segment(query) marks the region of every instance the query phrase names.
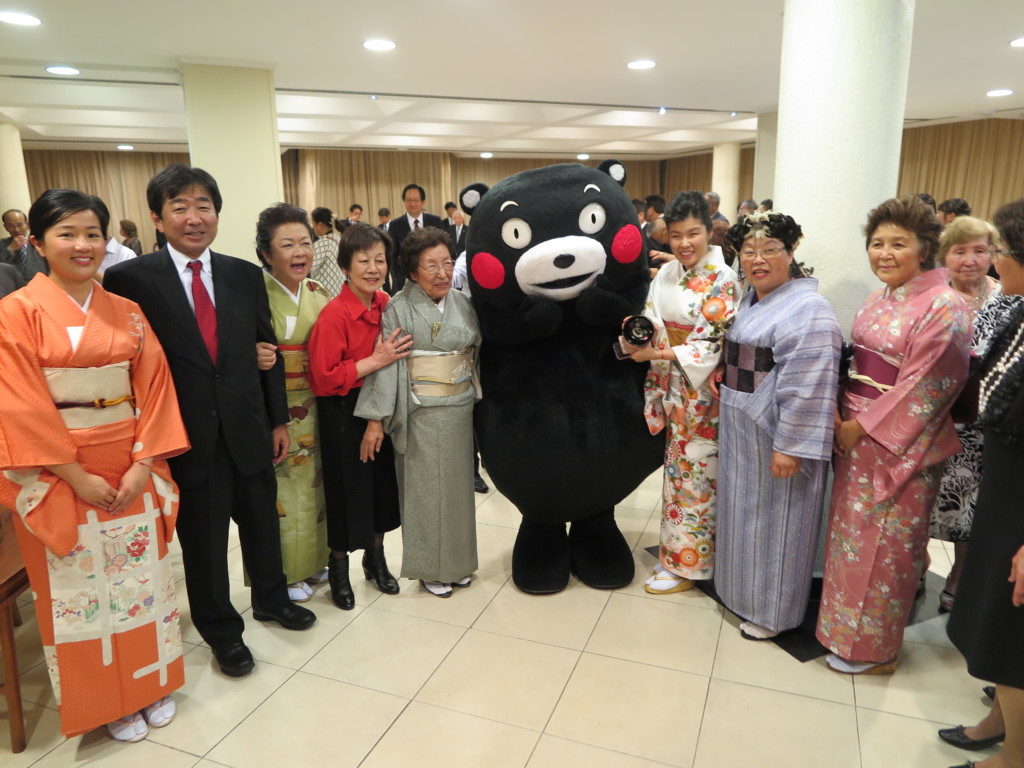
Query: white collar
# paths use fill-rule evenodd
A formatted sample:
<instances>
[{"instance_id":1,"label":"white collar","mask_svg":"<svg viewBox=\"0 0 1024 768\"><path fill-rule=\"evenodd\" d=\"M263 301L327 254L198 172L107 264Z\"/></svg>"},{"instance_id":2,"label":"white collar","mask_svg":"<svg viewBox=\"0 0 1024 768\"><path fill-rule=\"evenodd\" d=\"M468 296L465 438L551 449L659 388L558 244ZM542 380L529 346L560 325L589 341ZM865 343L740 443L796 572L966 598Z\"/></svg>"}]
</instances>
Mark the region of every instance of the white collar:
<instances>
[{"instance_id":1,"label":"white collar","mask_svg":"<svg viewBox=\"0 0 1024 768\"><path fill-rule=\"evenodd\" d=\"M292 299L296 306L300 304L301 290L304 285L300 282L297 291L293 294L291 290L273 276L272 272L266 271L266 275L278 285L279 285L288 297Z\"/></svg>"},{"instance_id":2,"label":"white collar","mask_svg":"<svg viewBox=\"0 0 1024 768\"><path fill-rule=\"evenodd\" d=\"M173 247L169 242L166 247L171 258L178 272L183 273L189 270L188 265L193 260ZM212 276L211 261L211 252L209 248L206 248L198 260L203 266L201 271L209 272Z\"/></svg>"},{"instance_id":3,"label":"white collar","mask_svg":"<svg viewBox=\"0 0 1024 768\"><path fill-rule=\"evenodd\" d=\"M89 293L84 303L80 304L69 294L66 294L74 306L82 310L82 312L87 314L91 305L91 301L94 293L95 282L90 287Z\"/></svg>"},{"instance_id":4,"label":"white collar","mask_svg":"<svg viewBox=\"0 0 1024 768\"><path fill-rule=\"evenodd\" d=\"M421 212L418 217L413 217L412 215L407 213L406 216L409 223L411 229L414 225L415 221L419 220L422 228L423 224L423 218L424 214Z\"/></svg>"}]
</instances>

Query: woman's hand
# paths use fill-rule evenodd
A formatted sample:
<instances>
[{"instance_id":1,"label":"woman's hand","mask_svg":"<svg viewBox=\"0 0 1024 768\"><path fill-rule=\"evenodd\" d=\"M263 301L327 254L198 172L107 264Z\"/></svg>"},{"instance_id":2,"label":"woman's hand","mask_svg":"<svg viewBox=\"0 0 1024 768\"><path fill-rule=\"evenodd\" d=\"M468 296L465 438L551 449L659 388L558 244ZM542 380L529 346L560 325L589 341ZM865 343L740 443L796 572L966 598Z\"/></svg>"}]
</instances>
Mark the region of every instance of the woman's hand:
<instances>
[{"instance_id":1,"label":"woman's hand","mask_svg":"<svg viewBox=\"0 0 1024 768\"><path fill-rule=\"evenodd\" d=\"M380 450L383 440L384 434L381 420L369 420L362 440L360 444L360 460L364 463L372 461Z\"/></svg>"},{"instance_id":2,"label":"woman's hand","mask_svg":"<svg viewBox=\"0 0 1024 768\"><path fill-rule=\"evenodd\" d=\"M409 356L414 338L410 335L402 335L401 328L395 328L388 337L379 336L371 356L375 366L375 370L386 367L397 360Z\"/></svg>"},{"instance_id":3,"label":"woman's hand","mask_svg":"<svg viewBox=\"0 0 1024 768\"><path fill-rule=\"evenodd\" d=\"M258 367L260 371L265 371L273 368L277 361L277 347L267 342L257 342L256 346Z\"/></svg>"},{"instance_id":4,"label":"woman's hand","mask_svg":"<svg viewBox=\"0 0 1024 768\"><path fill-rule=\"evenodd\" d=\"M652 345L648 345L641 347L634 347L626 343L622 344L624 351L635 350L630 353L629 357L636 362L644 362L665 359L661 350L655 349Z\"/></svg>"},{"instance_id":5,"label":"woman's hand","mask_svg":"<svg viewBox=\"0 0 1024 768\"><path fill-rule=\"evenodd\" d=\"M77 478L71 484L76 496L88 504L103 509L109 509L117 497L118 492L112 487L100 476L84 472L81 477Z\"/></svg>"},{"instance_id":6,"label":"woman's hand","mask_svg":"<svg viewBox=\"0 0 1024 768\"><path fill-rule=\"evenodd\" d=\"M126 473L122 476L119 488L115 499L108 509L110 514L116 514L128 508L145 488L151 473L150 466L137 462L132 465Z\"/></svg>"},{"instance_id":7,"label":"woman's hand","mask_svg":"<svg viewBox=\"0 0 1024 768\"><path fill-rule=\"evenodd\" d=\"M851 450L861 438L867 434L859 422L855 418L839 422L835 435L836 452L842 455Z\"/></svg>"},{"instance_id":8,"label":"woman's hand","mask_svg":"<svg viewBox=\"0 0 1024 768\"><path fill-rule=\"evenodd\" d=\"M720 399L721 393L720 385L724 378L724 366L719 366L713 371L708 380L710 390L714 398ZM774 465L774 454L773 456L773 467Z\"/></svg>"},{"instance_id":9,"label":"woman's hand","mask_svg":"<svg viewBox=\"0 0 1024 768\"><path fill-rule=\"evenodd\" d=\"M1024 604L1024 546L1022 546L1012 558L1010 575L1008 580L1014 584L1011 600L1014 606L1018 607Z\"/></svg>"},{"instance_id":10,"label":"woman's hand","mask_svg":"<svg viewBox=\"0 0 1024 768\"><path fill-rule=\"evenodd\" d=\"M277 464L284 460L287 455L290 445L290 439L286 425L279 425L272 430L273 459L273 463Z\"/></svg>"},{"instance_id":11,"label":"woman's hand","mask_svg":"<svg viewBox=\"0 0 1024 768\"><path fill-rule=\"evenodd\" d=\"M792 456L775 451L773 451L770 464L770 469L773 476L777 479L787 479L793 477L798 471L801 465L801 458Z\"/></svg>"}]
</instances>

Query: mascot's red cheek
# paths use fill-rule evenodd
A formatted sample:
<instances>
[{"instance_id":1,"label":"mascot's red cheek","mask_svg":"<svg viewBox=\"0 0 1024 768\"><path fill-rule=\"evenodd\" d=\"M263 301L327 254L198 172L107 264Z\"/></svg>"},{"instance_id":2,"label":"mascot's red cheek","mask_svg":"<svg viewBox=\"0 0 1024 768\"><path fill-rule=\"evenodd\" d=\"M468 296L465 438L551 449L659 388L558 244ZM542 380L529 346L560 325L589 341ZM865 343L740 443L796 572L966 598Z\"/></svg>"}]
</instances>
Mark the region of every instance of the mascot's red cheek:
<instances>
[{"instance_id":1,"label":"mascot's red cheek","mask_svg":"<svg viewBox=\"0 0 1024 768\"><path fill-rule=\"evenodd\" d=\"M620 229L613 239L611 250L613 257L621 263L627 264L636 260L640 255L642 248L642 235L636 225L630 224Z\"/></svg>"},{"instance_id":2,"label":"mascot's red cheek","mask_svg":"<svg viewBox=\"0 0 1024 768\"><path fill-rule=\"evenodd\" d=\"M478 252L473 256L471 269L475 280L482 287L486 289L495 289L501 286L505 279L505 268L499 259L487 252Z\"/></svg>"}]
</instances>

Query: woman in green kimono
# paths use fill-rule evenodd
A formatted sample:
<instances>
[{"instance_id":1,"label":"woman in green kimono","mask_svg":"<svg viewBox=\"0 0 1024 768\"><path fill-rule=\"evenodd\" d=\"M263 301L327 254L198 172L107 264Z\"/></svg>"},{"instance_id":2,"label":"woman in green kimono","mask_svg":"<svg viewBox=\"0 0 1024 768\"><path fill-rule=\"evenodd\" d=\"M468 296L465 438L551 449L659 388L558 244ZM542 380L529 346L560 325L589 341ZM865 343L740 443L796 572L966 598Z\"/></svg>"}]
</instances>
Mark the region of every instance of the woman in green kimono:
<instances>
[{"instance_id":1,"label":"woman in green kimono","mask_svg":"<svg viewBox=\"0 0 1024 768\"><path fill-rule=\"evenodd\" d=\"M257 254L267 270L264 275L274 330L278 340L277 353L269 344L261 348L261 368L273 363L278 351L283 358L290 420L287 425L291 446L285 460L276 465L278 487L277 510L279 515L283 567L288 583L289 597L296 602L308 601L314 592L308 582L317 583L326 580L327 550L324 495L322 489L320 459L317 444L315 397L311 391L307 377L308 365L307 343L313 326L322 309L329 303L330 297L322 286L308 278L313 259L312 232L308 224L306 210L282 203L263 210L258 220L256 238Z\"/></svg>"},{"instance_id":2,"label":"woman in green kimono","mask_svg":"<svg viewBox=\"0 0 1024 768\"><path fill-rule=\"evenodd\" d=\"M361 459L373 460L386 432L393 443L399 488L403 541L402 577L416 579L435 596L451 597L453 587L467 587L477 566L473 472L473 407L480 394L477 372L477 356L481 337L476 317L467 296L451 289L454 262L453 245L448 235L430 227L413 232L404 239L398 267L409 279L385 310L380 331L385 338L397 328L413 337L412 354L366 377L355 413L368 420Z\"/></svg>"}]
</instances>

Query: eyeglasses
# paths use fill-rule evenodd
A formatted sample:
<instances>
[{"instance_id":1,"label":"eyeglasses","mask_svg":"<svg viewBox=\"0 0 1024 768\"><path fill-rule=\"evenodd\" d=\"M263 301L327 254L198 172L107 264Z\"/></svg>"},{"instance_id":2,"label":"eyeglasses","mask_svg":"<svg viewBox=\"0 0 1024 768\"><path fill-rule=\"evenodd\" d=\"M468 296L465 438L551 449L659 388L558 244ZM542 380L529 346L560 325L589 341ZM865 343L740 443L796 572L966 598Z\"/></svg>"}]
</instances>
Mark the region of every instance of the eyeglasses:
<instances>
[{"instance_id":1,"label":"eyeglasses","mask_svg":"<svg viewBox=\"0 0 1024 768\"><path fill-rule=\"evenodd\" d=\"M990 248L988 252L992 257L1001 257L1009 255L1009 251L1005 249Z\"/></svg>"},{"instance_id":2,"label":"eyeglasses","mask_svg":"<svg viewBox=\"0 0 1024 768\"><path fill-rule=\"evenodd\" d=\"M455 264L454 261L448 260L440 264L430 264L425 266L421 266L420 269L427 275L435 276L439 274L443 271L447 273L453 273Z\"/></svg>"},{"instance_id":3,"label":"eyeglasses","mask_svg":"<svg viewBox=\"0 0 1024 768\"><path fill-rule=\"evenodd\" d=\"M741 250L739 254L742 260L751 261L758 257L768 260L777 258L787 251L782 248L772 248L761 251L756 251L749 249Z\"/></svg>"}]
</instances>

